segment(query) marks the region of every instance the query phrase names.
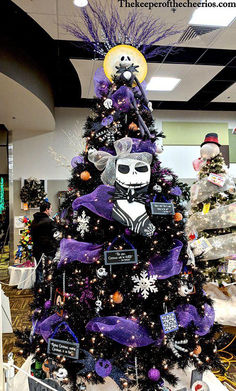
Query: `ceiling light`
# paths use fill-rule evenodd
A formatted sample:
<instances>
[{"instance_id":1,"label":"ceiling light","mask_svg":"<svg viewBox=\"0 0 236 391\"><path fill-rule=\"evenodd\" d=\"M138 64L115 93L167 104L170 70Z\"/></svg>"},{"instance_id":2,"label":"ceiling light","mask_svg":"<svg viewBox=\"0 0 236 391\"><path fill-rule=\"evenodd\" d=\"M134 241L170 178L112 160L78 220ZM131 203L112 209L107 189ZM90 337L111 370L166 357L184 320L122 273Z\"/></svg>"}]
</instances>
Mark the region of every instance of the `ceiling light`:
<instances>
[{"instance_id":1,"label":"ceiling light","mask_svg":"<svg viewBox=\"0 0 236 391\"><path fill-rule=\"evenodd\" d=\"M219 7L220 0L216 0L215 3L216 3L216 7L212 8L213 7L204 7L204 6L195 10L190 21L189 22L190 25L196 25L217 26L223 26L221 27L227 26L233 21L236 16L236 10L235 8L224 6L226 7ZM230 2L225 0L224 5L225 5Z\"/></svg>"},{"instance_id":2,"label":"ceiling light","mask_svg":"<svg viewBox=\"0 0 236 391\"><path fill-rule=\"evenodd\" d=\"M178 85L181 80L181 79L170 77L152 77L150 81L147 86L147 90L152 91L171 91Z\"/></svg>"},{"instance_id":3,"label":"ceiling light","mask_svg":"<svg viewBox=\"0 0 236 391\"><path fill-rule=\"evenodd\" d=\"M88 0L73 0L74 5L78 6L79 7L83 7L88 5Z\"/></svg>"}]
</instances>

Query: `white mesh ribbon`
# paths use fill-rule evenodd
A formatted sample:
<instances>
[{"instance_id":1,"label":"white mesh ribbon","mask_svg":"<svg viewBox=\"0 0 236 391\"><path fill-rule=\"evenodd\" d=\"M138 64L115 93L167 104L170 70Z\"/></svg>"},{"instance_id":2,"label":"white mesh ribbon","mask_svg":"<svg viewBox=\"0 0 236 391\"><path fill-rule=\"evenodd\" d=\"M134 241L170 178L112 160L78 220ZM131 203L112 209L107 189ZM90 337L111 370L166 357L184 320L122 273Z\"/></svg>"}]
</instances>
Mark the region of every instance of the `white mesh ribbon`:
<instances>
[{"instance_id":1,"label":"white mesh ribbon","mask_svg":"<svg viewBox=\"0 0 236 391\"><path fill-rule=\"evenodd\" d=\"M203 258L202 259L203 261L208 260L220 259L221 258L228 257L236 253L236 233L232 233L230 234L220 235L212 237L207 239L212 247L212 248L203 254ZM202 251L201 247L196 241L190 244L193 249L193 252L195 256L201 255Z\"/></svg>"},{"instance_id":2,"label":"white mesh ribbon","mask_svg":"<svg viewBox=\"0 0 236 391\"><path fill-rule=\"evenodd\" d=\"M186 227L186 232L188 236L194 231L200 232L204 230L212 229L225 228L236 226L236 203L231 204L217 207L217 208L210 210L207 214L203 215L201 211L193 214L188 220Z\"/></svg>"},{"instance_id":3,"label":"white mesh ribbon","mask_svg":"<svg viewBox=\"0 0 236 391\"><path fill-rule=\"evenodd\" d=\"M217 193L227 191L231 189L235 190L235 186L234 182L232 178L226 174L220 174L221 176L225 178L225 182L222 188L208 181L208 177L205 177L195 183L191 188L191 202L193 205L202 202L204 202L204 200L208 199L213 196Z\"/></svg>"},{"instance_id":4,"label":"white mesh ribbon","mask_svg":"<svg viewBox=\"0 0 236 391\"><path fill-rule=\"evenodd\" d=\"M103 151L92 150L88 152L88 158L95 166L99 171L103 171L101 176L102 182L106 185L114 185L116 177L116 161L120 158L126 158L142 161L150 165L152 161L152 156L150 153L146 152L135 153L131 153L133 143L131 138L125 137L121 139L114 142L114 147L117 154L114 156L107 152Z\"/></svg>"}]
</instances>

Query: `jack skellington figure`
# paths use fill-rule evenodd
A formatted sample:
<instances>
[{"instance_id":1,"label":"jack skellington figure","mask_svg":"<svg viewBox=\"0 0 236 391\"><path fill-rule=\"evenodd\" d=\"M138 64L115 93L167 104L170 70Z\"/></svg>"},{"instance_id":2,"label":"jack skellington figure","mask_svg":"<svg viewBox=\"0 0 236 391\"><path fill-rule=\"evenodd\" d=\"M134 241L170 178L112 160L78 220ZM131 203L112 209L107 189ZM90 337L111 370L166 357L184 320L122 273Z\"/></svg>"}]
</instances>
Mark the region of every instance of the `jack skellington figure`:
<instances>
[{"instance_id":1,"label":"jack skellington figure","mask_svg":"<svg viewBox=\"0 0 236 391\"><path fill-rule=\"evenodd\" d=\"M153 138L148 128L140 114L138 104L135 97L133 89L137 86L141 97L146 107L152 112L152 103L148 101L141 83L145 78L147 71L147 64L145 59L141 52L135 48L128 45L118 45L111 49L107 54L104 61L104 70L107 77L112 81L112 75L118 75L123 85L127 86L127 95L129 98L131 107L134 109L138 119L140 130L143 137L146 134L149 138ZM104 105L107 109L111 109L113 105L113 92L104 100ZM124 95L124 88L120 87L115 93L116 95L121 89Z\"/></svg>"},{"instance_id":2,"label":"jack skellington figure","mask_svg":"<svg viewBox=\"0 0 236 391\"><path fill-rule=\"evenodd\" d=\"M106 152L93 150L89 152L88 159L92 161L99 170L104 170L101 176L103 183L109 185L115 185L115 192L113 196L114 204L112 214L113 218L133 231L143 236L152 236L155 231L155 227L151 222L147 213L145 204L147 197L147 190L150 180L151 173L150 169L150 165L152 161L152 156L149 152L134 153L130 153L132 148L132 139L127 137L115 142L114 145L117 155L113 156Z\"/></svg>"}]
</instances>

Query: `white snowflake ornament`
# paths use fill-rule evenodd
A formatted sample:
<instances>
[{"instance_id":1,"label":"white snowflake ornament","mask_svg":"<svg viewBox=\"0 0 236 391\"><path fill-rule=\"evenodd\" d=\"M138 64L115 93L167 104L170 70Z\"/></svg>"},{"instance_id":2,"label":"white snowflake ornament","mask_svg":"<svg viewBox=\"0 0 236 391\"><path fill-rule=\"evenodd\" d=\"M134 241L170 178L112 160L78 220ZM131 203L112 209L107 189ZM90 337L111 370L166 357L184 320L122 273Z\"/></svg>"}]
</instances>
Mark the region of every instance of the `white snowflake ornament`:
<instances>
[{"instance_id":1,"label":"white snowflake ornament","mask_svg":"<svg viewBox=\"0 0 236 391\"><path fill-rule=\"evenodd\" d=\"M155 285L156 279L157 281L157 277L156 275L150 276L147 275L149 274L145 271L142 271L138 277L138 275L134 276L131 277L133 281L136 285L134 287L132 291L137 293L140 292L144 299L147 299L149 295L150 292L154 293L158 292L158 288Z\"/></svg>"},{"instance_id":2,"label":"white snowflake ornament","mask_svg":"<svg viewBox=\"0 0 236 391\"><path fill-rule=\"evenodd\" d=\"M77 230L80 234L82 238L83 238L86 232L89 232L89 222L91 218L88 215L87 217L85 211L83 211L81 215L82 216L78 216L77 221L79 223L77 227Z\"/></svg>"}]
</instances>

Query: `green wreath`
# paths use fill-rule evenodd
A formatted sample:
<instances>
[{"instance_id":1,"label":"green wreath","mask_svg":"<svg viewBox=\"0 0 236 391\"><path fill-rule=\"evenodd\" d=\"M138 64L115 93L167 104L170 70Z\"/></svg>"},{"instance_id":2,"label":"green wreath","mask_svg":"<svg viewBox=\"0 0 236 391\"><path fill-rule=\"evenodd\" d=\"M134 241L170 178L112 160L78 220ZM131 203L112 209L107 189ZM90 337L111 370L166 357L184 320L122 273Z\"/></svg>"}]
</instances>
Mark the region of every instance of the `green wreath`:
<instances>
[{"instance_id":1,"label":"green wreath","mask_svg":"<svg viewBox=\"0 0 236 391\"><path fill-rule=\"evenodd\" d=\"M46 196L46 194L44 190L44 184L39 180L35 178L30 178L25 181L25 185L21 188L20 197L20 198L23 203L27 203L29 208L35 208L39 207L40 203L42 203Z\"/></svg>"}]
</instances>

